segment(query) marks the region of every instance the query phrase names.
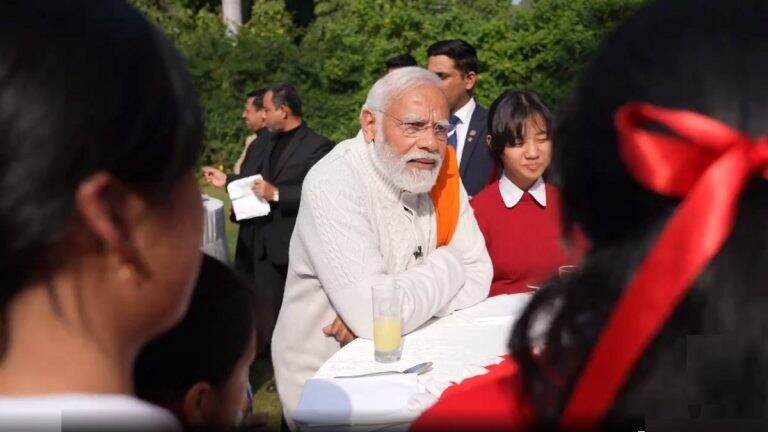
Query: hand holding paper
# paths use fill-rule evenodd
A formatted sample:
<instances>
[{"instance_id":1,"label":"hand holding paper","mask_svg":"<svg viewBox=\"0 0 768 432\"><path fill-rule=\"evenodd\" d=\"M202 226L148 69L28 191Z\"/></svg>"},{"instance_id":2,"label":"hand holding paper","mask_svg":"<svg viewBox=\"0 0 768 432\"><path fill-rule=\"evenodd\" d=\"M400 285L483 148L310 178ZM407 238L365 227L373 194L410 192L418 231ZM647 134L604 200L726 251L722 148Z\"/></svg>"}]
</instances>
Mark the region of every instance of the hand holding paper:
<instances>
[{"instance_id":1,"label":"hand holding paper","mask_svg":"<svg viewBox=\"0 0 768 432\"><path fill-rule=\"evenodd\" d=\"M259 174L234 181L229 184L227 188L235 215L237 221L264 216L270 213L270 207L266 200L258 197L253 192L252 187L255 182L262 180L262 176Z\"/></svg>"},{"instance_id":2,"label":"hand holding paper","mask_svg":"<svg viewBox=\"0 0 768 432\"><path fill-rule=\"evenodd\" d=\"M264 179L256 180L252 186L252 190L256 196L268 201L272 200L272 198L277 190L275 186L270 183L263 180Z\"/></svg>"}]
</instances>

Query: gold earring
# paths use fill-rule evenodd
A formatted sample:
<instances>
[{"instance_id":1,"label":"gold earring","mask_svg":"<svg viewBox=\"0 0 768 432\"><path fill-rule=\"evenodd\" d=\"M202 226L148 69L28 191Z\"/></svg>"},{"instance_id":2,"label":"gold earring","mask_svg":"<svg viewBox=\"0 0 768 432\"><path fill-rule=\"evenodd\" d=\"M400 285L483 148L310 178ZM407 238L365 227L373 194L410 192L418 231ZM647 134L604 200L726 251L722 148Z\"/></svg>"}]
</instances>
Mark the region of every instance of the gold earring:
<instances>
[{"instance_id":1,"label":"gold earring","mask_svg":"<svg viewBox=\"0 0 768 432\"><path fill-rule=\"evenodd\" d=\"M118 277L122 279L129 279L133 277L134 273L134 272L133 268L127 265L123 265L118 271Z\"/></svg>"}]
</instances>

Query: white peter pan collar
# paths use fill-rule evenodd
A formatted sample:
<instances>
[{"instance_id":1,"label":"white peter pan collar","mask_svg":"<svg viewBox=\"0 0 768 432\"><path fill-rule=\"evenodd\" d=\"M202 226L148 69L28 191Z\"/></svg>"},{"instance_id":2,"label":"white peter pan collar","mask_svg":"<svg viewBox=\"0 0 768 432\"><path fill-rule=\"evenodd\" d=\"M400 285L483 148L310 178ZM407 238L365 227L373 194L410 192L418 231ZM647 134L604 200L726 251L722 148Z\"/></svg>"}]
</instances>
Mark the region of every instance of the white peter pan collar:
<instances>
[{"instance_id":1,"label":"white peter pan collar","mask_svg":"<svg viewBox=\"0 0 768 432\"><path fill-rule=\"evenodd\" d=\"M515 206L521 199L525 192L516 185L504 175L499 179L499 187L502 198L506 207L511 208ZM528 191L539 204L546 207L546 187L542 177L539 177Z\"/></svg>"}]
</instances>

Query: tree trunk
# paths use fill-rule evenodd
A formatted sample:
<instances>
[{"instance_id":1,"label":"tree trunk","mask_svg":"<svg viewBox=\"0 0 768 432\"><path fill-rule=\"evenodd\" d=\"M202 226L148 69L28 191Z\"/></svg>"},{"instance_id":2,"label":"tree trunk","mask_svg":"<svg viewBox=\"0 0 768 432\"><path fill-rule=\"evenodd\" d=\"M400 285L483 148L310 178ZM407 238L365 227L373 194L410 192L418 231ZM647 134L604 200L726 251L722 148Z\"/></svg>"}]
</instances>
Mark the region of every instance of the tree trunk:
<instances>
[{"instance_id":1,"label":"tree trunk","mask_svg":"<svg viewBox=\"0 0 768 432\"><path fill-rule=\"evenodd\" d=\"M223 18L226 25L228 34L232 35L236 35L242 23L242 7L241 0L222 0L222 6Z\"/></svg>"}]
</instances>

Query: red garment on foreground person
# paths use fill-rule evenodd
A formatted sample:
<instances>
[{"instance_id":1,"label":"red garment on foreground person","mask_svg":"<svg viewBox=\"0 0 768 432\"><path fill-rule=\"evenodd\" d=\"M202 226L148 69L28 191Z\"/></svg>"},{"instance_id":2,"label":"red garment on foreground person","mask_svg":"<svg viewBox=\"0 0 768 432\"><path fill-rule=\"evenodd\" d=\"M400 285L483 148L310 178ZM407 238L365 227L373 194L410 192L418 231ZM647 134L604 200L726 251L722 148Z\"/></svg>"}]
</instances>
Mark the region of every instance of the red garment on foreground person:
<instances>
[{"instance_id":1,"label":"red garment on foreground person","mask_svg":"<svg viewBox=\"0 0 768 432\"><path fill-rule=\"evenodd\" d=\"M521 379L518 366L513 360L506 358L502 363L488 367L489 371L487 374L470 378L455 386L448 388L443 394L438 403L421 415L413 425L411 430L415 432L440 431L493 431L502 430L507 431L526 430L532 423L534 409L525 401L521 387Z\"/></svg>"},{"instance_id":2,"label":"red garment on foreground person","mask_svg":"<svg viewBox=\"0 0 768 432\"><path fill-rule=\"evenodd\" d=\"M628 379L633 375L635 366L687 293L693 282L722 247L732 230L742 190L750 179L759 175L768 179L768 138L763 137L754 142L747 136L714 119L689 111L667 109L647 104L626 104L617 111L616 120L622 158L637 181L657 193L683 198L617 303L587 360L565 407L559 426L559 430L594 430L600 427ZM531 426L533 408L525 403L516 365L511 361L498 367L505 368L465 382L446 391L441 400L416 422L414 430L459 429L521 430ZM647 125L662 124L677 135L670 135L648 130Z\"/></svg>"}]
</instances>

